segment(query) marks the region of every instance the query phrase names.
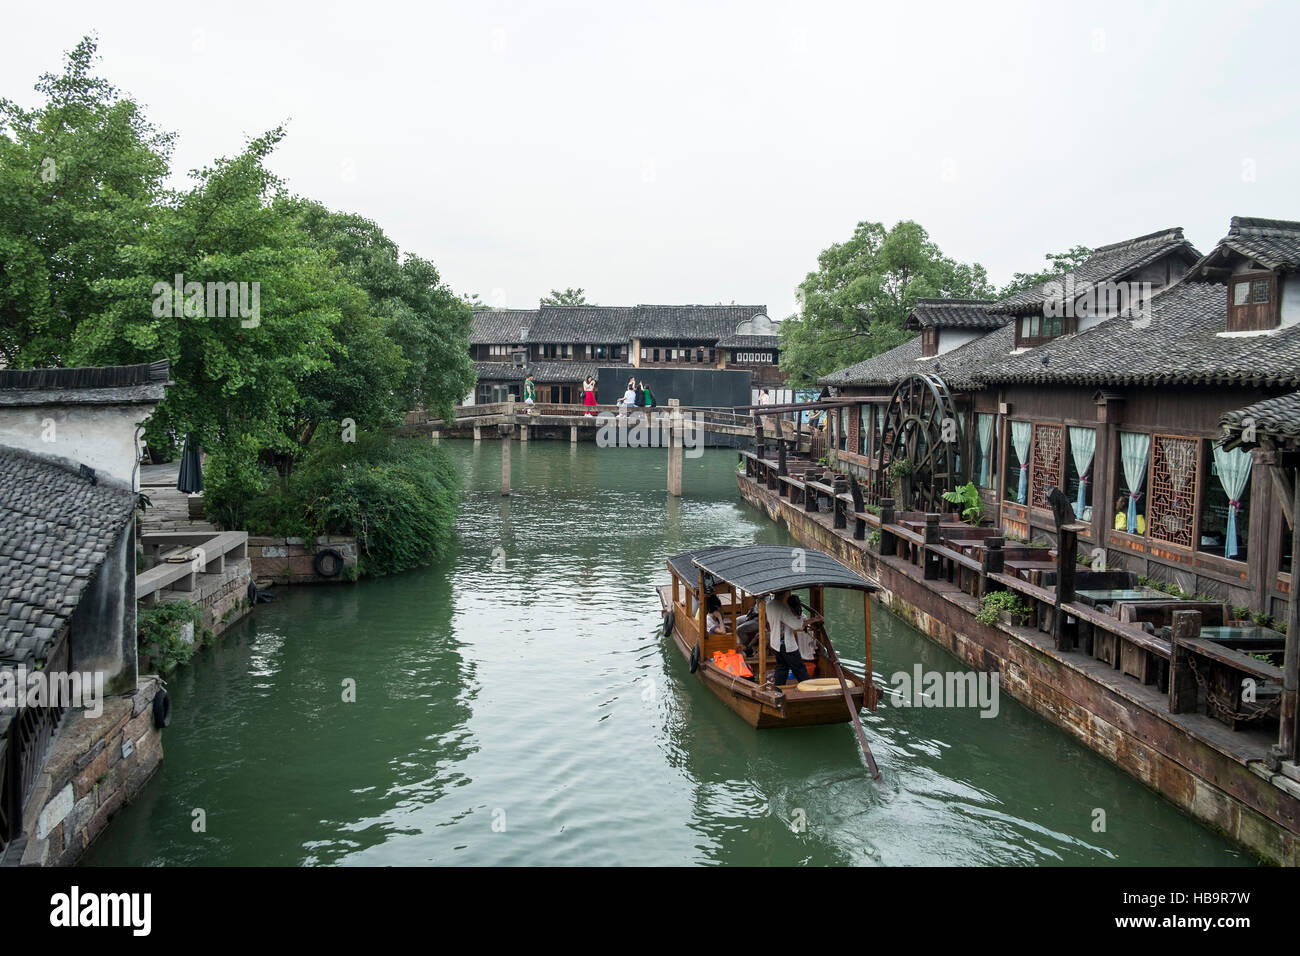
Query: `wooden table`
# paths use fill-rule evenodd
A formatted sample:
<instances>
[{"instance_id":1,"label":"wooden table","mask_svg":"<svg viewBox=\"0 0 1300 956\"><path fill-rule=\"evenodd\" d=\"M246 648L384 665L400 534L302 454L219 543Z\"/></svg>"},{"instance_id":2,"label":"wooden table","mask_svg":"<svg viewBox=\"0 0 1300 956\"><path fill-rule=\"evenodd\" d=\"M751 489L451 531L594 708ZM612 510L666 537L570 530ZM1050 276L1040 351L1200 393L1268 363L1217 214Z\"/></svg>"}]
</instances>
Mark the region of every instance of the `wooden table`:
<instances>
[{"instance_id":1,"label":"wooden table","mask_svg":"<svg viewBox=\"0 0 1300 956\"><path fill-rule=\"evenodd\" d=\"M974 539L954 539L948 540L948 546L968 556L978 557L980 552L986 547L986 543L985 539L979 538Z\"/></svg>"},{"instance_id":2,"label":"wooden table","mask_svg":"<svg viewBox=\"0 0 1300 956\"><path fill-rule=\"evenodd\" d=\"M1022 578L1032 584L1038 585L1043 572L1050 572L1055 571L1057 566L1055 561L1041 561L1005 560L1004 567L1017 576Z\"/></svg>"}]
</instances>

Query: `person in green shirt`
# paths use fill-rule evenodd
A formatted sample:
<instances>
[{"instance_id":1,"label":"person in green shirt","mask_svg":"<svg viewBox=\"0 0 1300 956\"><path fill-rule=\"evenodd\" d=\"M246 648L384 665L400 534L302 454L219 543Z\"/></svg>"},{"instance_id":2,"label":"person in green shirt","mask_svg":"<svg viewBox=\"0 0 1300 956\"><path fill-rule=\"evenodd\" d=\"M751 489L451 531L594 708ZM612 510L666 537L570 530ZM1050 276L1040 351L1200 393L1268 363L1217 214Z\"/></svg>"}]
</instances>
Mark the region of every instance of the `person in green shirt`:
<instances>
[{"instance_id":1,"label":"person in green shirt","mask_svg":"<svg viewBox=\"0 0 1300 956\"><path fill-rule=\"evenodd\" d=\"M524 385L524 403L531 407L535 402L535 395L536 389L533 376L531 373L526 378ZM532 414L532 408L528 411Z\"/></svg>"}]
</instances>

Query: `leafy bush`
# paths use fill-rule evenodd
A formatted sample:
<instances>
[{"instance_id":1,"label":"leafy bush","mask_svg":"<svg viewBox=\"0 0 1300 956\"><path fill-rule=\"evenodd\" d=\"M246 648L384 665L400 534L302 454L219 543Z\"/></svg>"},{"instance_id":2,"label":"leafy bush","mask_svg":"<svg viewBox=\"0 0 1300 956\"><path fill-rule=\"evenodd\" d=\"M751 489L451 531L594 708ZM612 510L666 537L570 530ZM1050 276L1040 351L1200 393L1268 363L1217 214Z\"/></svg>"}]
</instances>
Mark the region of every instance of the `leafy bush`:
<instances>
[{"instance_id":1,"label":"leafy bush","mask_svg":"<svg viewBox=\"0 0 1300 956\"><path fill-rule=\"evenodd\" d=\"M204 485L203 498L205 514L218 526L227 530L243 530L247 528L251 505L273 484L274 476L270 469L259 463L256 445L250 441L231 440L209 456L204 469Z\"/></svg>"},{"instance_id":2,"label":"leafy bush","mask_svg":"<svg viewBox=\"0 0 1300 956\"><path fill-rule=\"evenodd\" d=\"M974 482L969 482L951 491L944 492L942 496L944 500L962 506L961 516L964 520L975 526L979 526L983 520L984 510L984 503L978 487Z\"/></svg>"},{"instance_id":3,"label":"leafy bush","mask_svg":"<svg viewBox=\"0 0 1300 956\"><path fill-rule=\"evenodd\" d=\"M202 606L186 601L163 601L152 607L139 609L137 613L138 648L148 656L155 672L164 673L181 664L187 663L194 651L194 647L207 633L203 626L204 612ZM186 642L182 637L182 629L189 623L194 624L194 643Z\"/></svg>"},{"instance_id":4,"label":"leafy bush","mask_svg":"<svg viewBox=\"0 0 1300 956\"><path fill-rule=\"evenodd\" d=\"M1002 612L1008 612L1019 625L1024 626L1030 622L1031 610L1016 593L1009 591L995 591L984 594L980 602L980 609L975 616L978 621L986 625L994 625L998 623Z\"/></svg>"},{"instance_id":5,"label":"leafy bush","mask_svg":"<svg viewBox=\"0 0 1300 956\"><path fill-rule=\"evenodd\" d=\"M361 574L378 575L401 571L427 563L444 550L453 533L458 496L458 475L448 455L427 440L395 438L373 434L360 436L356 443L346 443L332 437L333 429L313 441L304 460L296 466L287 482L250 504L246 529L254 534L311 538L328 535L349 535L357 537Z\"/></svg>"}]
</instances>

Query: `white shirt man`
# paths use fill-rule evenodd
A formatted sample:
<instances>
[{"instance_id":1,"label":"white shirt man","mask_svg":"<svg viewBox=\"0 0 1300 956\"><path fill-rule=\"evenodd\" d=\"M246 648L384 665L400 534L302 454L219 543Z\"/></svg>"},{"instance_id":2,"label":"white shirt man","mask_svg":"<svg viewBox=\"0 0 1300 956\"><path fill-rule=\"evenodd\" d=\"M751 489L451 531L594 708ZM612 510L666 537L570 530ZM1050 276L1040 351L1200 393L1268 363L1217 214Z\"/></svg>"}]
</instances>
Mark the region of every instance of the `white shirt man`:
<instances>
[{"instance_id":1,"label":"white shirt man","mask_svg":"<svg viewBox=\"0 0 1300 956\"><path fill-rule=\"evenodd\" d=\"M769 635L769 646L775 651L796 651L799 646L799 634L803 624L802 618L794 614L780 597L769 600L766 609L766 613ZM781 646L784 638L784 647Z\"/></svg>"}]
</instances>

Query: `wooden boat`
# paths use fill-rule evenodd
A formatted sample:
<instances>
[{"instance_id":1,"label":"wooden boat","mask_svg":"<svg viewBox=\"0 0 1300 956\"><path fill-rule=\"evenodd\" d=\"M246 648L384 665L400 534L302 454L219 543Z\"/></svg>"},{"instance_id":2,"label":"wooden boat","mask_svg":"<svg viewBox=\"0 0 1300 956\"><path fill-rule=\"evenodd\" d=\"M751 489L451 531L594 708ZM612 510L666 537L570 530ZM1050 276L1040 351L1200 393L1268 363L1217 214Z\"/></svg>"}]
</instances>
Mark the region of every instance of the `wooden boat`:
<instances>
[{"instance_id":1,"label":"wooden boat","mask_svg":"<svg viewBox=\"0 0 1300 956\"><path fill-rule=\"evenodd\" d=\"M694 673L721 701L755 728L793 727L853 721L862 737L857 711L864 707L874 710L880 695L871 682L871 639L870 594L880 588L830 556L813 550L770 546L745 547L711 547L676 555L667 561L672 583L657 588L663 606L665 635L671 633L681 654L690 662ZM776 687L766 682L777 661L766 640L768 596L807 590L804 606L812 611L808 621L818 639L817 658L807 681ZM841 588L863 592L866 676L842 669L823 624L824 589ZM753 678L737 677L714 662L714 653L736 650L739 621L755 606L758 614L758 649L750 664ZM725 632L709 634L706 625L706 599L713 594L721 601Z\"/></svg>"}]
</instances>

